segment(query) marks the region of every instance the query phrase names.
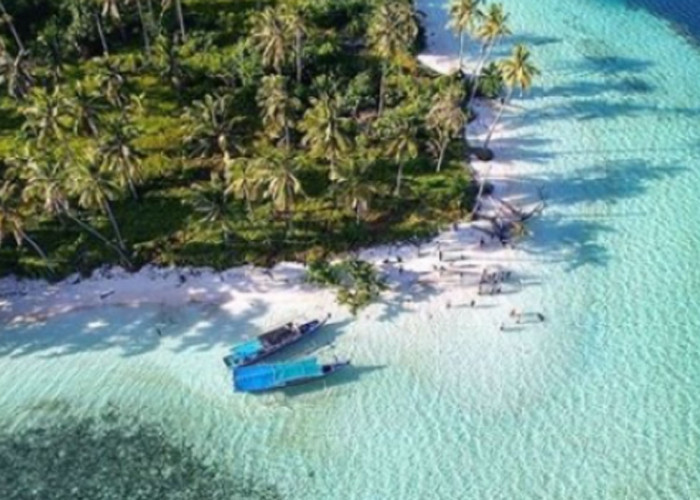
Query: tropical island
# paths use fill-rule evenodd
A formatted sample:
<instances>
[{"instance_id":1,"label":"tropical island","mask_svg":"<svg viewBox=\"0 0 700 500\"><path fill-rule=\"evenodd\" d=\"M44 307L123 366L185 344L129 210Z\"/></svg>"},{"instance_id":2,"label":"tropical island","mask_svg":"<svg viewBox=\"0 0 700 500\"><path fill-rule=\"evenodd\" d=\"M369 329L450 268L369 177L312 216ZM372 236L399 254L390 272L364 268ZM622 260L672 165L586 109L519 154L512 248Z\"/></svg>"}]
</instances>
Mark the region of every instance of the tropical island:
<instances>
[{"instance_id":1,"label":"tropical island","mask_svg":"<svg viewBox=\"0 0 700 500\"><path fill-rule=\"evenodd\" d=\"M536 73L526 48L518 45L507 59L492 61L492 51L510 31L502 5L460 0L450 4L451 27L460 37L459 69L445 76L421 65L416 57L425 43L419 13L410 0L386 2L369 0L252 2L118 0L88 1L6 0L0 4L4 32L0 40L0 265L0 273L57 279L78 271L84 275L105 264L136 270L145 264L226 268L246 263L268 266L283 260L311 261L374 244L425 238L448 223L476 215L475 200L489 187L476 179L469 158L491 159L488 142L514 88L527 89ZM501 103L483 147L463 141L466 124L474 115L471 104L481 96ZM479 43L480 55L466 75L463 62L466 43Z\"/></svg>"}]
</instances>

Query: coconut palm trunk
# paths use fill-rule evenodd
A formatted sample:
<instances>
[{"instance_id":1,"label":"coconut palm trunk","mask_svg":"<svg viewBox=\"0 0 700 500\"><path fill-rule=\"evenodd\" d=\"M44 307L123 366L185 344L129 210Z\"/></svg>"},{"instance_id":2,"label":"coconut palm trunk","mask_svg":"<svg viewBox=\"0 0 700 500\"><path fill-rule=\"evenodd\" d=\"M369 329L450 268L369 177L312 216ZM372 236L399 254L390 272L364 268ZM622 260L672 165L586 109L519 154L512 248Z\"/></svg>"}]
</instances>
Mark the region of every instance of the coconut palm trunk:
<instances>
[{"instance_id":1,"label":"coconut palm trunk","mask_svg":"<svg viewBox=\"0 0 700 500\"><path fill-rule=\"evenodd\" d=\"M513 90L511 86L508 91L507 95L502 102L499 110L493 122L485 139L483 147L488 148L491 139L499 122L502 117L506 105L510 100Z\"/></svg>"},{"instance_id":2,"label":"coconut palm trunk","mask_svg":"<svg viewBox=\"0 0 700 500\"><path fill-rule=\"evenodd\" d=\"M383 61L380 78L378 106L378 116L381 116L384 106L385 81L386 77L386 63Z\"/></svg>"},{"instance_id":3,"label":"coconut palm trunk","mask_svg":"<svg viewBox=\"0 0 700 500\"><path fill-rule=\"evenodd\" d=\"M137 9L142 29L145 50L147 59L150 59L151 51L150 44L150 40L148 32L149 28L147 25L142 6L141 0L136 0Z\"/></svg>"},{"instance_id":4,"label":"coconut palm trunk","mask_svg":"<svg viewBox=\"0 0 700 500\"><path fill-rule=\"evenodd\" d=\"M27 241L30 246L36 251L47 264L48 267L51 267L49 260L46 254L37 242L32 238L28 234L22 230L20 233L22 240Z\"/></svg>"},{"instance_id":5,"label":"coconut palm trunk","mask_svg":"<svg viewBox=\"0 0 700 500\"><path fill-rule=\"evenodd\" d=\"M125 245L122 237L121 232L115 218L112 210L111 205L108 201L104 201L103 208L108 216L118 242L120 248L124 253L126 250Z\"/></svg>"},{"instance_id":6,"label":"coconut palm trunk","mask_svg":"<svg viewBox=\"0 0 700 500\"><path fill-rule=\"evenodd\" d=\"M175 0L176 12L180 29L181 34L183 41L186 39L186 34L183 14L181 0Z\"/></svg>"},{"instance_id":7,"label":"coconut palm trunk","mask_svg":"<svg viewBox=\"0 0 700 500\"><path fill-rule=\"evenodd\" d=\"M480 206L480 201L483 195L483 192L485 188L486 180L488 174L490 173L491 167L489 167L487 174L483 176L479 175L479 188L477 194L475 198L474 205L470 214L469 219L473 219L475 215L479 210ZM473 168L473 175L478 175Z\"/></svg>"},{"instance_id":8,"label":"coconut palm trunk","mask_svg":"<svg viewBox=\"0 0 700 500\"><path fill-rule=\"evenodd\" d=\"M99 13L96 9L93 14L94 16L99 36L103 50L103 56L109 56L109 51L102 24Z\"/></svg>"},{"instance_id":9,"label":"coconut palm trunk","mask_svg":"<svg viewBox=\"0 0 700 500\"><path fill-rule=\"evenodd\" d=\"M449 140L446 140L442 142L440 146L440 150L438 160L436 167L436 172L440 172L441 168L447 148L448 144L449 144Z\"/></svg>"},{"instance_id":10,"label":"coconut palm trunk","mask_svg":"<svg viewBox=\"0 0 700 500\"><path fill-rule=\"evenodd\" d=\"M18 48L18 53L22 54L25 50L20 37L15 27L11 17L8 13L3 4L0 0L0 12L2 16L7 24L14 38Z\"/></svg>"},{"instance_id":11,"label":"coconut palm trunk","mask_svg":"<svg viewBox=\"0 0 700 500\"><path fill-rule=\"evenodd\" d=\"M360 226L362 222L362 204L359 199L355 199L354 202L354 208L356 224L358 226Z\"/></svg>"},{"instance_id":12,"label":"coconut palm trunk","mask_svg":"<svg viewBox=\"0 0 700 500\"><path fill-rule=\"evenodd\" d=\"M136 189L135 183L132 176L128 175L127 181L129 186L129 189L131 193L134 200L138 201L139 199L138 193Z\"/></svg>"},{"instance_id":13,"label":"coconut palm trunk","mask_svg":"<svg viewBox=\"0 0 700 500\"><path fill-rule=\"evenodd\" d=\"M482 55L473 76L472 82L472 86L468 101L467 102L467 108L472 103L476 95L478 88L480 77L482 71L490 52L485 46L482 50Z\"/></svg>"},{"instance_id":14,"label":"coconut palm trunk","mask_svg":"<svg viewBox=\"0 0 700 500\"><path fill-rule=\"evenodd\" d=\"M479 62L478 67L474 75L473 87L472 87L467 106L469 106L475 97L477 91L480 78L484 67L494 47L498 42L498 40L494 40L496 41L489 42L485 48L484 52Z\"/></svg>"},{"instance_id":15,"label":"coconut palm trunk","mask_svg":"<svg viewBox=\"0 0 700 500\"><path fill-rule=\"evenodd\" d=\"M404 169L402 160L400 161L398 165L396 183L394 194L397 197L399 197L402 183L403 175L403 169Z\"/></svg>"},{"instance_id":16,"label":"coconut palm trunk","mask_svg":"<svg viewBox=\"0 0 700 500\"><path fill-rule=\"evenodd\" d=\"M296 66L296 79L298 84L300 84L302 79L303 66L302 65L302 34L301 30L297 29L296 32L295 46Z\"/></svg>"},{"instance_id":17,"label":"coconut palm trunk","mask_svg":"<svg viewBox=\"0 0 700 500\"><path fill-rule=\"evenodd\" d=\"M80 227L87 232L104 243L109 247L116 251L116 252L128 267L132 267L132 263L128 258L123 250L108 239L98 231L79 219L78 217L64 209L64 213L66 217L76 223Z\"/></svg>"},{"instance_id":18,"label":"coconut palm trunk","mask_svg":"<svg viewBox=\"0 0 700 500\"><path fill-rule=\"evenodd\" d=\"M244 197L245 197L245 200L246 210L249 217L253 215L253 209L250 195L247 192Z\"/></svg>"},{"instance_id":19,"label":"coconut palm trunk","mask_svg":"<svg viewBox=\"0 0 700 500\"><path fill-rule=\"evenodd\" d=\"M291 138L290 127L288 121L285 116L284 121L284 136L285 148L286 148L288 152L291 148Z\"/></svg>"}]
</instances>

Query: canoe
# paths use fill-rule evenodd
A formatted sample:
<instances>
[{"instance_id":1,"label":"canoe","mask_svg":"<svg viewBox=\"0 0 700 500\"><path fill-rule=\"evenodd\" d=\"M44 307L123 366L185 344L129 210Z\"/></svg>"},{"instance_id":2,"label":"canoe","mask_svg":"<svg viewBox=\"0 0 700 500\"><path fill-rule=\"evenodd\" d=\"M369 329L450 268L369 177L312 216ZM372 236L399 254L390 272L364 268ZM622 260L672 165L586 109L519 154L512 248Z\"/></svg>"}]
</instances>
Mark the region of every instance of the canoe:
<instances>
[{"instance_id":1,"label":"canoe","mask_svg":"<svg viewBox=\"0 0 700 500\"><path fill-rule=\"evenodd\" d=\"M322 320L313 320L302 324L289 323L265 333L253 339L233 347L230 353L222 359L227 367L244 366L252 364L313 333L319 329L327 322L330 315Z\"/></svg>"},{"instance_id":2,"label":"canoe","mask_svg":"<svg viewBox=\"0 0 700 500\"><path fill-rule=\"evenodd\" d=\"M316 358L308 358L297 361L271 364L259 364L251 366L240 366L233 369L233 386L235 392L259 392L286 387L307 382L328 376L349 365L350 361L338 361L326 364L320 364Z\"/></svg>"}]
</instances>

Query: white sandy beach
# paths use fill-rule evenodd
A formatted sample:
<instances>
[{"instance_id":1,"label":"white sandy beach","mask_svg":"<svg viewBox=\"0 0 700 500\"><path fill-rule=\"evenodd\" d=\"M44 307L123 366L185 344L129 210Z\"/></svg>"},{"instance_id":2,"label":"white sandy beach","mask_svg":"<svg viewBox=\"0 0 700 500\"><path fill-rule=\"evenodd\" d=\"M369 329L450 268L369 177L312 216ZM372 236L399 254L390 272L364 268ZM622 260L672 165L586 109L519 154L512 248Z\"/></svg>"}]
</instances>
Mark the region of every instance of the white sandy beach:
<instances>
[{"instance_id":1,"label":"white sandy beach","mask_svg":"<svg viewBox=\"0 0 700 500\"><path fill-rule=\"evenodd\" d=\"M281 263L270 270L248 266L217 272L210 269L169 268L163 269L147 266L135 273L130 274L119 268L96 270L90 278L82 279L75 275L52 285L42 280L21 280L11 277L0 279L0 322L39 320L70 311L107 305L130 306L149 304L176 306L192 303L212 303L232 312L242 311L252 303L263 302L272 310L279 303L298 302L301 308L313 309L315 304L333 304L334 291L316 288L304 283L305 267L298 263ZM472 223L461 222L444 231L430 242L418 246L409 243L365 249L358 256L373 263L387 274L393 293L388 292L385 301L396 300L396 294L410 299L411 293L429 285L431 292L423 302L413 304L414 308L467 303L478 299L479 282L483 272L510 271L513 278L506 286L517 287L518 276L528 275L526 259L519 258L519 250L511 246L505 247L496 239L492 240ZM454 37L445 27L447 15L440 3L418 1L418 8L427 14L424 21L428 35L428 49L420 57L421 61L435 70L447 74L453 72L458 64L457 43ZM526 209L538 202L534 187L522 187L514 176L513 167L498 159L502 151L496 150L496 159L488 163L473 160L472 167L495 186L495 196ZM476 105L480 117L469 125L469 135L473 144L478 144L492 122L494 112L485 102ZM481 210L493 213L498 206L485 197ZM501 139L515 132L501 125L494 136Z\"/></svg>"}]
</instances>

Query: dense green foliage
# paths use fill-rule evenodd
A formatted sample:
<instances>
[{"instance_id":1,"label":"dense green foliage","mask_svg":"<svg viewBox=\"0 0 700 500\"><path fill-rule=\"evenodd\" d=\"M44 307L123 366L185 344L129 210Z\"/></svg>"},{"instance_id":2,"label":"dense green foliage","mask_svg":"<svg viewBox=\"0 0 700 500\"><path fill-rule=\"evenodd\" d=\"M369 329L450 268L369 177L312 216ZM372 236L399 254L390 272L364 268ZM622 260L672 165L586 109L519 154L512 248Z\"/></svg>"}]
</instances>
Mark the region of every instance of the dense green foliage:
<instances>
[{"instance_id":1,"label":"dense green foliage","mask_svg":"<svg viewBox=\"0 0 700 500\"><path fill-rule=\"evenodd\" d=\"M420 44L420 27L411 0L351 0L178 0L159 2L152 0L5 0L0 5L0 198L0 273L60 276L76 271L87 272L104 263L119 263L133 269L147 262L222 268L245 262L269 264L279 259L305 259L374 243L427 235L470 210L476 191L465 164L469 157L462 137L469 87L458 77L437 77L420 69L414 56ZM483 79L470 82L495 98L502 89L500 66L487 66ZM492 26L479 35L484 41L483 62L507 28ZM505 22L506 16L497 8L490 22Z\"/></svg>"},{"instance_id":2,"label":"dense green foliage","mask_svg":"<svg viewBox=\"0 0 700 500\"><path fill-rule=\"evenodd\" d=\"M349 259L331 264L324 260L315 260L310 263L307 273L307 281L319 285L337 287L338 291L337 299L339 304L348 306L352 314L356 314L359 310L378 298L381 292L387 288L385 282L371 263L357 259Z\"/></svg>"}]
</instances>

